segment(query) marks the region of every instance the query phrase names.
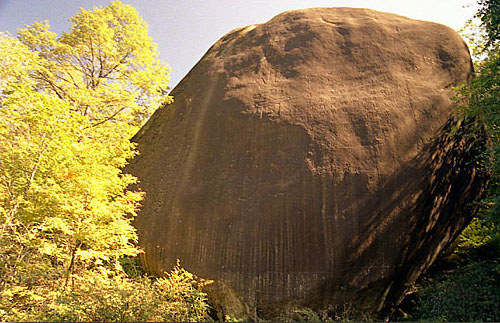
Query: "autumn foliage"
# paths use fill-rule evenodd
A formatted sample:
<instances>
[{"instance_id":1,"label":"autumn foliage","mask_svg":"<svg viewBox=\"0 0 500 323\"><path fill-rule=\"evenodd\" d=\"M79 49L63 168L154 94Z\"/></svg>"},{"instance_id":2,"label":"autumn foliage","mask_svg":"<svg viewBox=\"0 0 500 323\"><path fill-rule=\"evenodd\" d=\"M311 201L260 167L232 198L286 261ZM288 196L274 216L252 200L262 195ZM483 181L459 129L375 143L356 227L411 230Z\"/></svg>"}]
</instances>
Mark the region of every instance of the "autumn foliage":
<instances>
[{"instance_id":1,"label":"autumn foliage","mask_svg":"<svg viewBox=\"0 0 500 323\"><path fill-rule=\"evenodd\" d=\"M147 26L133 7L115 1L106 6L87 11L83 9L71 19L72 25L69 31L60 35L50 31L48 22L37 23L19 30L17 39L3 33L0 37L0 320L84 320L88 321L159 320L200 320L205 314L205 298L195 289L183 296L195 308L182 307L188 315L166 314L157 310L172 302L165 296L165 282L181 277L188 278L169 285L174 290L197 286L197 280L179 267L168 278L155 282L143 277L132 277L123 270L120 259L137 256L141 251L136 245L137 235L131 224L144 193L127 189L137 179L120 171L136 153L134 145L129 140L156 108L172 100L166 94L169 77L169 67L158 59L156 47L147 33Z\"/></svg>"}]
</instances>

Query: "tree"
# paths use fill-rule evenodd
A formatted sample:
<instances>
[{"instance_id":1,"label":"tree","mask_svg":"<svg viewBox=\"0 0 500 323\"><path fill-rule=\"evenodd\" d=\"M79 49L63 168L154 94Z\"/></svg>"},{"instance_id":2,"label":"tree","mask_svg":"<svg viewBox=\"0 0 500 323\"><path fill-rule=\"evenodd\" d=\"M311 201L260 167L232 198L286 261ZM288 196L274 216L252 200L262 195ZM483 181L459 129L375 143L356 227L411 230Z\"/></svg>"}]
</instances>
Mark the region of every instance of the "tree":
<instances>
[{"instance_id":1,"label":"tree","mask_svg":"<svg viewBox=\"0 0 500 323\"><path fill-rule=\"evenodd\" d=\"M489 208L485 219L498 228L500 221L500 104L500 32L500 3L495 0L478 0L480 7L476 17L480 19L479 33L475 39L475 46L473 46L473 54L482 59L475 63L476 73L475 78L468 84L461 87L456 98L464 117L476 120L477 128L471 128L470 134L473 135L479 127L485 131L490 143L490 149L484 151L482 161L492 172L492 180L490 185L486 203Z\"/></svg>"},{"instance_id":2,"label":"tree","mask_svg":"<svg viewBox=\"0 0 500 323\"><path fill-rule=\"evenodd\" d=\"M483 29L486 33L485 37L487 47L491 48L497 46L500 39L500 2L493 0L479 0L478 3L480 7L476 16L481 20Z\"/></svg>"},{"instance_id":3,"label":"tree","mask_svg":"<svg viewBox=\"0 0 500 323\"><path fill-rule=\"evenodd\" d=\"M20 30L17 39L5 34L0 35L0 320L56 320L65 319L109 320L108 316L89 316L94 309L80 310L90 304L106 304L107 294L99 294L90 302L90 290L113 291L121 295L138 295L137 285L124 274L119 259L124 256L134 256L142 251L136 247L137 235L131 223L143 196L143 192L126 189L137 180L120 169L137 153L129 139L158 106L172 101L166 94L170 68L157 58L156 46L147 34L147 26L133 7L113 1L106 7L94 7L93 11L81 10L73 19L70 31L59 36L50 31L48 22L37 23ZM161 295L154 291L141 289L148 295ZM77 294L85 301L74 303ZM77 304L80 309L68 308L69 304Z\"/></svg>"},{"instance_id":4,"label":"tree","mask_svg":"<svg viewBox=\"0 0 500 323\"><path fill-rule=\"evenodd\" d=\"M74 17L70 18L72 25L69 32L63 34L59 37L49 30L48 22L36 23L24 29L19 30L19 40L42 58L43 69L32 72L32 77L37 81L39 88L71 104L75 112L88 117L92 127L112 120L131 125L140 126L160 104L171 99L165 95L169 79L169 67L159 59L156 45L147 34L147 25L132 6L123 5L118 1L113 1L105 8L94 8L93 12L83 9Z\"/></svg>"},{"instance_id":5,"label":"tree","mask_svg":"<svg viewBox=\"0 0 500 323\"><path fill-rule=\"evenodd\" d=\"M498 305L500 298L500 135L500 105L499 42L500 2L496 0L478 0L479 9L475 19L471 19L461 33L468 42L474 63L475 75L472 81L457 88L455 100L465 121L456 131L476 139L480 147L485 147L480 156L470 163L479 163L491 173L491 180L480 210L478 214L447 251L448 255L453 252L453 257L443 257L418 283L407 319L415 321L500 321L500 313ZM483 145L486 138L488 145Z\"/></svg>"}]
</instances>

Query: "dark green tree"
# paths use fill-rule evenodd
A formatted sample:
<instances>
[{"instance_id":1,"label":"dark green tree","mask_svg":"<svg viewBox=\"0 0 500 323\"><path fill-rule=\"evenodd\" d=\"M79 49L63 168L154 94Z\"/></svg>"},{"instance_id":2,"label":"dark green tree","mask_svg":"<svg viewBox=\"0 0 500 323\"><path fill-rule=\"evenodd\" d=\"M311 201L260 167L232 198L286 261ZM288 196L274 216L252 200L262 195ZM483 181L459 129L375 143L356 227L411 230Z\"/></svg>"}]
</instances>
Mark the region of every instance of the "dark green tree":
<instances>
[{"instance_id":1,"label":"dark green tree","mask_svg":"<svg viewBox=\"0 0 500 323\"><path fill-rule=\"evenodd\" d=\"M409 320L415 321L500 321L500 312L498 306L500 296L500 133L500 0L478 0L479 8L475 18L468 22L463 36L469 40L469 45L474 59L475 75L472 81L459 87L455 99L462 115L468 122L464 122L465 126L457 130L479 139L477 143L483 146L485 134L488 142L486 148L475 162L481 163L492 175L487 194L483 201L483 207L479 214L462 233L449 251L460 257L449 257L446 262L446 270L434 275L426 277L420 282L414 306L409 314ZM444 268L437 265L435 269ZM474 26L475 20L480 22Z\"/></svg>"},{"instance_id":2,"label":"dark green tree","mask_svg":"<svg viewBox=\"0 0 500 323\"><path fill-rule=\"evenodd\" d=\"M478 1L480 8L477 14L477 17L480 18L483 27L486 32L487 42L488 47L493 47L498 45L497 43L500 39L500 27L499 29L500 21L500 1L496 0L480 0Z\"/></svg>"},{"instance_id":3,"label":"dark green tree","mask_svg":"<svg viewBox=\"0 0 500 323\"><path fill-rule=\"evenodd\" d=\"M485 131L490 144L489 149L483 152L481 162L492 172L492 179L487 196L485 200L485 205L487 209L485 219L492 226L498 229L500 222L500 72L500 2L496 0L479 0L479 9L476 16L480 21L478 37L475 39L476 43L472 48L474 56L482 59L475 63L476 72L475 78L467 84L459 88L456 99L464 117L476 120L477 127L471 129L471 135L480 128Z\"/></svg>"}]
</instances>

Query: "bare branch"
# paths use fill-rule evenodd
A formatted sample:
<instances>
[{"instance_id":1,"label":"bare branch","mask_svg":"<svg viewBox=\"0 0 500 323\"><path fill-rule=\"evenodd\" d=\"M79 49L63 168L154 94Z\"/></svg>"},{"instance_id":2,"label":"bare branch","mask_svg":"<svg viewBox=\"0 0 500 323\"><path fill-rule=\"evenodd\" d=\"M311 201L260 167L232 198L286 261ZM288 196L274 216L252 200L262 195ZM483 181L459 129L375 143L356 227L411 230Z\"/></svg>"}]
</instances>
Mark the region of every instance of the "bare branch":
<instances>
[{"instance_id":1,"label":"bare branch","mask_svg":"<svg viewBox=\"0 0 500 323\"><path fill-rule=\"evenodd\" d=\"M118 115L121 111L125 110L126 107L123 107L119 109L114 113L110 116L96 123L86 127L83 129L87 129L95 127L100 125L106 122L111 120Z\"/></svg>"}]
</instances>

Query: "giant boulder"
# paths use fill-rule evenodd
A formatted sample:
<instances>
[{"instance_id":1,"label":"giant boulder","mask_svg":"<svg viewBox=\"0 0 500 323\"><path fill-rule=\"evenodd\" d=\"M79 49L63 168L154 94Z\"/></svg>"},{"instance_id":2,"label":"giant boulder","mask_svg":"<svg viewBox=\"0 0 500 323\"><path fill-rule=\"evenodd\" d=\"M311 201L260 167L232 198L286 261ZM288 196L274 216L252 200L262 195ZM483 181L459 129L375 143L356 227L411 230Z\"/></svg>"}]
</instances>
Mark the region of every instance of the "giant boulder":
<instances>
[{"instance_id":1,"label":"giant boulder","mask_svg":"<svg viewBox=\"0 0 500 323\"><path fill-rule=\"evenodd\" d=\"M474 211L471 201L483 191L484 177L473 165L474 147L469 139L448 131L455 125L452 88L471 78L472 66L467 47L458 34L446 26L365 9L337 8L317 8L286 12L265 23L234 30L215 43L198 63L172 92L175 102L158 110L135 137L140 153L126 169L139 178L140 186L147 194L135 223L145 255L143 262L148 271L160 274L171 269L178 258L185 268L200 276L217 280L238 294L248 307L270 317L285 304L301 304L321 308L349 303L353 308L370 313L386 311L399 302L405 290L466 225Z\"/></svg>"}]
</instances>

